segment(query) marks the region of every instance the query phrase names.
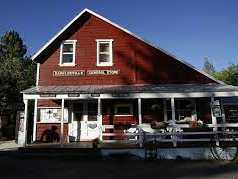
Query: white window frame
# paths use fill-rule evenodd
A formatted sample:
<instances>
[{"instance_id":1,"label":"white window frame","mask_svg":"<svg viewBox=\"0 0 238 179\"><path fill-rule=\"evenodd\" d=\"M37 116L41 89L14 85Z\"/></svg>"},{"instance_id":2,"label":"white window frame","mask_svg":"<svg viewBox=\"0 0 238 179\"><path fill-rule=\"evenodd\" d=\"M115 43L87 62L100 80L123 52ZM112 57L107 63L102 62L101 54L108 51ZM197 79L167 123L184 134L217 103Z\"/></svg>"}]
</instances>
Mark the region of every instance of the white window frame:
<instances>
[{"instance_id":1,"label":"white window frame","mask_svg":"<svg viewBox=\"0 0 238 179\"><path fill-rule=\"evenodd\" d=\"M59 121L51 121L45 120L47 119L42 120L41 116L41 112L42 108L44 110L49 110L54 109L61 110L61 107L38 107L37 110L38 110L38 114L37 118L41 120L36 122L39 123L47 124L48 123L57 124L61 123L60 119ZM69 119L68 121L69 115L69 110L70 109L66 108L64 110L64 123L68 123Z\"/></svg>"},{"instance_id":2,"label":"white window frame","mask_svg":"<svg viewBox=\"0 0 238 179\"><path fill-rule=\"evenodd\" d=\"M66 40L62 42L60 48L60 61L59 65L62 66L75 66L76 50L76 44L77 40ZM69 63L63 63L63 54L64 54L73 54L73 61ZM66 44L73 44L73 53L64 52L64 53L63 52L63 45Z\"/></svg>"},{"instance_id":3,"label":"white window frame","mask_svg":"<svg viewBox=\"0 0 238 179\"><path fill-rule=\"evenodd\" d=\"M98 39L96 40L97 44L97 66L113 66L113 50L112 45L113 39ZM101 64L99 60L100 58L100 54L108 54L107 52L100 52L100 43L109 43L109 58L109 62L101 62Z\"/></svg>"},{"instance_id":4,"label":"white window frame","mask_svg":"<svg viewBox=\"0 0 238 179\"><path fill-rule=\"evenodd\" d=\"M133 116L133 104L115 104L114 107L114 115L117 116ZM128 107L130 110L130 114L117 114L118 110L118 107Z\"/></svg>"}]
</instances>

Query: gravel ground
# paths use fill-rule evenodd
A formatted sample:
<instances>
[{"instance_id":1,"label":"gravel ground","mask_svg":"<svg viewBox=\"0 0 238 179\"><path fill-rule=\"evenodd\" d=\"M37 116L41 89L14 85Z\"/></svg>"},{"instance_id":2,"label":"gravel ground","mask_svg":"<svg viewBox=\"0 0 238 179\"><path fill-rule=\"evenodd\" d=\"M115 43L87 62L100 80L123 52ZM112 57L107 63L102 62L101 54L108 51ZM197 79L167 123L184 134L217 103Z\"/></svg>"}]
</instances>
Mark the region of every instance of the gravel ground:
<instances>
[{"instance_id":1,"label":"gravel ground","mask_svg":"<svg viewBox=\"0 0 238 179\"><path fill-rule=\"evenodd\" d=\"M52 155L32 154L0 153L0 178L3 179L7 178L30 179L54 178L61 179L65 178L69 179L73 177L82 178L107 178L114 179L121 178L119 179L136 178L209 178L238 178L238 163L233 163L213 161L202 161L180 160L166 160L146 161L133 157L129 159L129 156L121 157L113 157L105 159L84 155Z\"/></svg>"}]
</instances>

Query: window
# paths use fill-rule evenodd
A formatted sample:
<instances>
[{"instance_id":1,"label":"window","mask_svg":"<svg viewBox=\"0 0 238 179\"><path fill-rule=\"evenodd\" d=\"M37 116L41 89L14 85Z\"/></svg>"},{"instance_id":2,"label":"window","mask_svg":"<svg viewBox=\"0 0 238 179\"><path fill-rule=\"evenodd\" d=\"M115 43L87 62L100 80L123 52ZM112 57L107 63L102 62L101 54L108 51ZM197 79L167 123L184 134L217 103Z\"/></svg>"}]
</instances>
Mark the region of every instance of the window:
<instances>
[{"instance_id":1,"label":"window","mask_svg":"<svg viewBox=\"0 0 238 179\"><path fill-rule=\"evenodd\" d=\"M76 44L76 40L66 40L68 41L64 41L61 45L60 58L60 66L74 66L75 64L75 52Z\"/></svg>"},{"instance_id":2,"label":"window","mask_svg":"<svg viewBox=\"0 0 238 179\"><path fill-rule=\"evenodd\" d=\"M114 113L116 115L123 115L121 116L133 115L133 105L131 104L117 104L116 106L115 104Z\"/></svg>"},{"instance_id":3,"label":"window","mask_svg":"<svg viewBox=\"0 0 238 179\"><path fill-rule=\"evenodd\" d=\"M47 123L60 123L61 121L61 108L40 108L39 111L38 122ZM67 122L68 120L68 109L64 109L64 122Z\"/></svg>"},{"instance_id":4,"label":"window","mask_svg":"<svg viewBox=\"0 0 238 179\"><path fill-rule=\"evenodd\" d=\"M197 116L196 118L196 107L195 100L181 99L176 99L175 102L175 110L176 116L175 114L176 120L185 120L187 118L189 120L194 120L192 121L196 120Z\"/></svg>"},{"instance_id":5,"label":"window","mask_svg":"<svg viewBox=\"0 0 238 179\"><path fill-rule=\"evenodd\" d=\"M97 113L98 115L97 107L98 107L96 102L88 102L88 121L97 121Z\"/></svg>"},{"instance_id":6,"label":"window","mask_svg":"<svg viewBox=\"0 0 238 179\"><path fill-rule=\"evenodd\" d=\"M97 66L111 66L113 65L112 60L112 44L113 40L96 40L97 44Z\"/></svg>"}]
</instances>

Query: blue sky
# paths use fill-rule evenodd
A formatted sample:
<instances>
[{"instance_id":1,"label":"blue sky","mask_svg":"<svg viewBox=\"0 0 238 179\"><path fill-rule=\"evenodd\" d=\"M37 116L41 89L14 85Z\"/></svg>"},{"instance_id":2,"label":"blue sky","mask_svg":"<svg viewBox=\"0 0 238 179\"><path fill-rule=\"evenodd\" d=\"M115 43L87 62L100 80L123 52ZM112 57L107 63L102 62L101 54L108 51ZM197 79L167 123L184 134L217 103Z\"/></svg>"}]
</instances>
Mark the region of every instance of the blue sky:
<instances>
[{"instance_id":1,"label":"blue sky","mask_svg":"<svg viewBox=\"0 0 238 179\"><path fill-rule=\"evenodd\" d=\"M28 53L33 54L46 42L84 8L88 8L92 10L135 33L136 34L168 51L190 63L198 68L202 68L204 57L209 57L218 70L224 68L231 63L238 63L238 0L142 0L49 0L42 0L38 1L30 0L6 0L1 2L0 10L1 14L0 19L0 35L9 30L15 30L20 33L28 48Z\"/></svg>"}]
</instances>

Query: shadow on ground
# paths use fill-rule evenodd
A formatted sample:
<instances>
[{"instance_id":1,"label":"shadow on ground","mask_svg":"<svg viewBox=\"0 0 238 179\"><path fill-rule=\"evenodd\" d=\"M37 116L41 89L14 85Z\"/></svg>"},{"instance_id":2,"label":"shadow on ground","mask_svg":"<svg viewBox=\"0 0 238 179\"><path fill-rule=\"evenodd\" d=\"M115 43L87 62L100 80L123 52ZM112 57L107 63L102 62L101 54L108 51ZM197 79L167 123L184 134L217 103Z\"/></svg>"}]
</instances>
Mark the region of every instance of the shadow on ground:
<instances>
[{"instance_id":1,"label":"shadow on ground","mask_svg":"<svg viewBox=\"0 0 238 179\"><path fill-rule=\"evenodd\" d=\"M126 155L124 156L113 155L106 158L99 157L98 154L90 156L73 153L73 155L65 154L35 154L22 154L15 152L5 152L0 154L0 167L1 179L10 178L22 178L26 179L31 178L37 179L48 178L58 178L56 179L77 177L78 178L114 178L112 179L121 178L125 179L128 178L238 178L238 167L237 163L233 163L213 161L202 161L180 160L166 160L146 161L138 157Z\"/></svg>"}]
</instances>

